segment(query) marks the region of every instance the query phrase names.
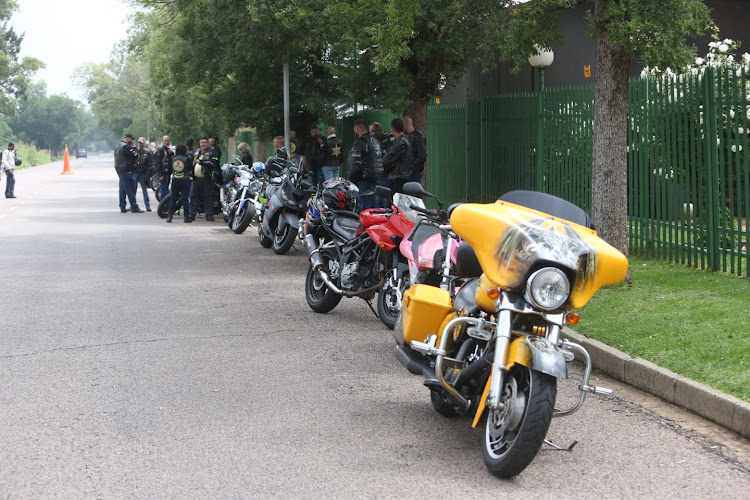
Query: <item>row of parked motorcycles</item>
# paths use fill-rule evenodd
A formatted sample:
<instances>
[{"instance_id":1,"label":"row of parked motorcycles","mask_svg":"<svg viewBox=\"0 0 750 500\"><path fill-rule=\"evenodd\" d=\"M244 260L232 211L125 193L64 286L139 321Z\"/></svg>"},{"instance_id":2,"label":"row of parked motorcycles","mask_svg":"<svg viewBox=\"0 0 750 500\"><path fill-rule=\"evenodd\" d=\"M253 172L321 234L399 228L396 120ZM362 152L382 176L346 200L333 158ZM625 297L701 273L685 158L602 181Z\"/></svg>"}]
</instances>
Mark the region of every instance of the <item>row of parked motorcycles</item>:
<instances>
[{"instance_id":1,"label":"row of parked motorcycles","mask_svg":"<svg viewBox=\"0 0 750 500\"><path fill-rule=\"evenodd\" d=\"M348 180L332 179L319 188L305 178L301 165L272 157L264 164L224 166L223 184L217 184L218 196L226 222L238 234L255 222L261 246L283 255L301 238L309 260L304 287L307 304L316 313L330 313L344 298L361 297L394 334L396 359L411 373L423 377L434 410L448 418L470 417L473 427L480 427L482 456L489 472L506 479L521 473L532 461L544 443L565 450L545 438L552 418L574 413L589 394L609 395L613 391L590 384L592 364L587 350L561 336L562 326L579 321L574 309L582 308L602 286L618 283L626 276L628 264L624 255L598 237L585 210L549 194L527 191L511 191L489 204L462 203L447 207L418 183L409 181L398 194L380 185L374 191L382 206L356 212L357 187ZM558 379L567 379L570 362L582 363L577 396L562 408L556 405Z\"/></svg>"}]
</instances>

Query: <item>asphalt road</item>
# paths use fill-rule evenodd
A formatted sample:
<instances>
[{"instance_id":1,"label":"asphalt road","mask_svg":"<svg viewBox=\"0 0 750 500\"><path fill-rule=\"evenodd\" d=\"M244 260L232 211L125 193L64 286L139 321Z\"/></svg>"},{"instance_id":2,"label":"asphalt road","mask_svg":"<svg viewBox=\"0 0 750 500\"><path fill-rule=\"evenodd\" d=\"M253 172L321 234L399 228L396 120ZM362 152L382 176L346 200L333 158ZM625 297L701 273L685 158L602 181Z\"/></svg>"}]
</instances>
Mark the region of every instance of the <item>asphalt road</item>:
<instances>
[{"instance_id":1,"label":"asphalt road","mask_svg":"<svg viewBox=\"0 0 750 500\"><path fill-rule=\"evenodd\" d=\"M306 260L300 245L281 258L259 246L255 232L235 236L222 222L166 223L154 213L119 214L116 178L109 155L72 161L75 175L60 177L61 163L17 171L16 199L0 201L0 498L492 498L750 498L750 465L747 442L738 439L722 444L648 410L626 392L613 399L589 398L584 408L571 417L554 420L547 437L563 445L579 441L572 453L545 448L521 476L504 482L485 472L476 432L467 420L448 420L434 413L420 379L407 373L393 356L393 339L360 299L348 299L327 316L313 313L306 304L303 289Z\"/></svg>"}]
</instances>

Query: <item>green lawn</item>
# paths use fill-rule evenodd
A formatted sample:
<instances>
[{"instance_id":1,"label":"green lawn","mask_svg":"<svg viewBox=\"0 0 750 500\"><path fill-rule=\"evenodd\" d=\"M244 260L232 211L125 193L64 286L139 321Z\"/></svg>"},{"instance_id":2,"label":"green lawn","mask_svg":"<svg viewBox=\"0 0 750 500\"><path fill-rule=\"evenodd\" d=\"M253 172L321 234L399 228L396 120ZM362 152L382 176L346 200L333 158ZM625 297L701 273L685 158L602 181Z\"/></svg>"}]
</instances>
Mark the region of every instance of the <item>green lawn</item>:
<instances>
[{"instance_id":1,"label":"green lawn","mask_svg":"<svg viewBox=\"0 0 750 500\"><path fill-rule=\"evenodd\" d=\"M684 266L631 256L630 261L633 285L621 284L600 290L580 312L581 319L575 330L636 357L641 357L682 375L701 382L750 402L750 280L725 274L691 269Z\"/></svg>"}]
</instances>

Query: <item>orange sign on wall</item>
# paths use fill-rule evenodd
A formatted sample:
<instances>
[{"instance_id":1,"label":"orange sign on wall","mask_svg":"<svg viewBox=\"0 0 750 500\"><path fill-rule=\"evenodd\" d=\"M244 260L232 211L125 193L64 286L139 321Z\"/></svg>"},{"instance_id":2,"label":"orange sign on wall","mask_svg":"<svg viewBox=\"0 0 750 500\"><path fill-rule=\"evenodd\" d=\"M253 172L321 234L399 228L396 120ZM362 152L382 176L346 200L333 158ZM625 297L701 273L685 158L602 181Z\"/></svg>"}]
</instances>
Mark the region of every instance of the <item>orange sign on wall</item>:
<instances>
[{"instance_id":1,"label":"orange sign on wall","mask_svg":"<svg viewBox=\"0 0 750 500\"><path fill-rule=\"evenodd\" d=\"M584 68L584 74L585 78L590 78L591 76L591 65L585 65Z\"/></svg>"}]
</instances>

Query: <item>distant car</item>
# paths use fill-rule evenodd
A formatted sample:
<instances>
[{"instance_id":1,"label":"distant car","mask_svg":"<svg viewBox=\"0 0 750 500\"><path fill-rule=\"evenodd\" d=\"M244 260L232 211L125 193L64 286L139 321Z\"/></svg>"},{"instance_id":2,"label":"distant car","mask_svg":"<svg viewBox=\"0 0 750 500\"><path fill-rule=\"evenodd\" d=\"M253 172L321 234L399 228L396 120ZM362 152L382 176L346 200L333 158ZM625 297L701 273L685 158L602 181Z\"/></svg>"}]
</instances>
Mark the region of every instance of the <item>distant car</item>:
<instances>
[{"instance_id":1,"label":"distant car","mask_svg":"<svg viewBox=\"0 0 750 500\"><path fill-rule=\"evenodd\" d=\"M85 149L77 149L76 152L76 158L82 158L80 157L87 158L87 150Z\"/></svg>"}]
</instances>

